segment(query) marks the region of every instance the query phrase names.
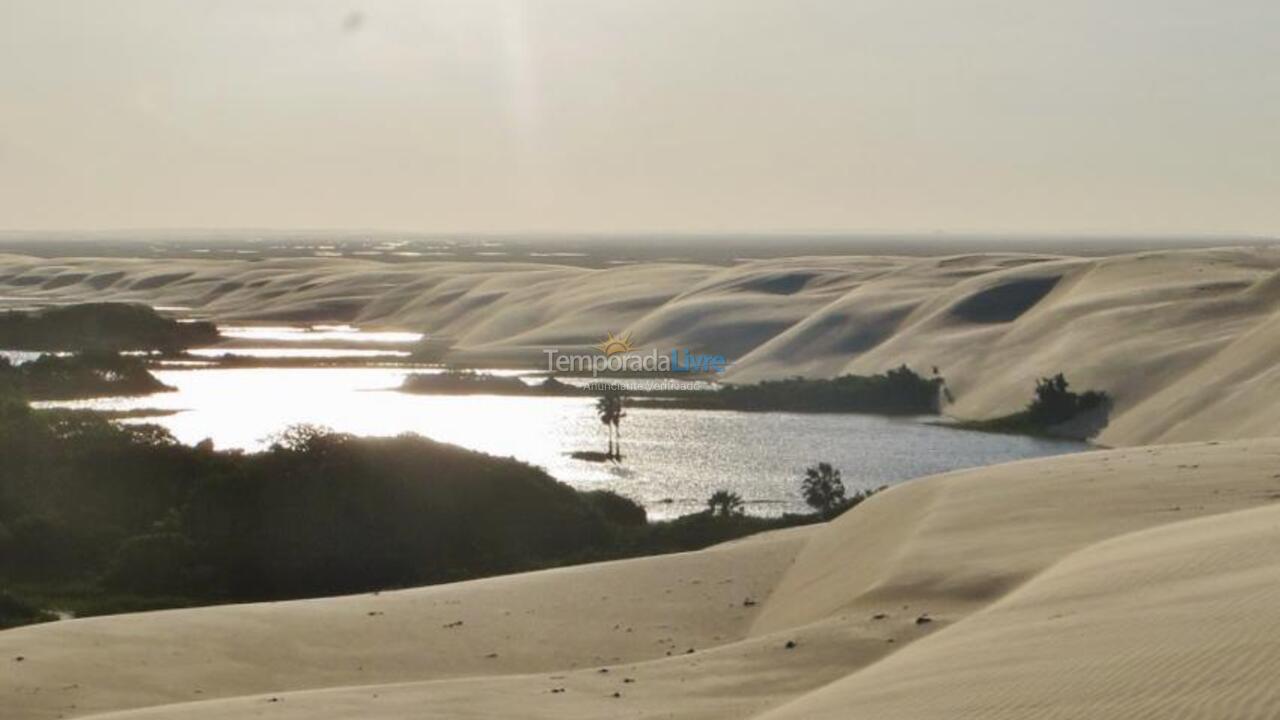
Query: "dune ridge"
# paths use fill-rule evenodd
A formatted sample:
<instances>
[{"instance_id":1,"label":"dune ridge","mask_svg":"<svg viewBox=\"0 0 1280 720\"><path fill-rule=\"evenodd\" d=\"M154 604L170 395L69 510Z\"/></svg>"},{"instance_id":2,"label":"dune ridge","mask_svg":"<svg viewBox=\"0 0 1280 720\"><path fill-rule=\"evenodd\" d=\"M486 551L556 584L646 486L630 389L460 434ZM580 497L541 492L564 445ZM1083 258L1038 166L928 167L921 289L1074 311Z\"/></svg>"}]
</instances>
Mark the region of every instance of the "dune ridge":
<instances>
[{"instance_id":1,"label":"dune ridge","mask_svg":"<svg viewBox=\"0 0 1280 720\"><path fill-rule=\"evenodd\" d=\"M540 365L546 348L587 351L609 332L630 332L641 347L722 354L734 361L726 379L746 382L799 375L818 377L879 372L904 362L925 373L936 367L946 379L954 401L945 411L961 419L985 419L1021 409L1038 377L1063 371L1077 387L1105 390L1117 400L1110 423L1098 440L1112 446L1280 435L1280 406L1259 400L1280 390L1280 314L1280 248L1221 248L1205 250L1171 250L1088 258L996 252L946 257L813 257L744 261L731 266L649 263L599 269L536 263L380 263L373 260L310 258L239 260L61 259L0 255L0 292L9 303L99 300L140 301L226 321L345 322L422 331L450 349L445 358L464 363Z\"/></svg>"},{"instance_id":2,"label":"dune ridge","mask_svg":"<svg viewBox=\"0 0 1280 720\"><path fill-rule=\"evenodd\" d=\"M1280 586L1280 439L1118 449L1012 463L925 478L892 488L827 525L758 536L700 552L579 567L383 594L260 605L218 607L73 621L0 632L0 658L27 657L0 678L0 702L21 720L64 716L124 719L197 718L600 717L780 718L1077 717L1270 718L1280 706L1280 692L1264 679L1280 665L1275 588Z\"/></svg>"}]
</instances>

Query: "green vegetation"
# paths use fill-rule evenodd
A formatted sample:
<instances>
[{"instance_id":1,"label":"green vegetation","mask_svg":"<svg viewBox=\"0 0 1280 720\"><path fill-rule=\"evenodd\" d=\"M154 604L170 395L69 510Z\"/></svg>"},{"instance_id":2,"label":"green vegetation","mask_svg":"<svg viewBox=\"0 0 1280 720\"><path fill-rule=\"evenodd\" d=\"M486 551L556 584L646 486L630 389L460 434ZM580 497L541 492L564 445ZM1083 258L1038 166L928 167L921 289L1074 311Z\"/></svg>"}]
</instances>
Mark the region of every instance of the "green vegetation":
<instances>
[{"instance_id":1,"label":"green vegetation","mask_svg":"<svg viewBox=\"0 0 1280 720\"><path fill-rule=\"evenodd\" d=\"M527 384L517 377L496 375L460 369L450 369L441 373L414 373L405 377L400 388L401 392L421 394L458 395L481 394L504 395L520 395L533 394L537 389Z\"/></svg>"},{"instance_id":2,"label":"green vegetation","mask_svg":"<svg viewBox=\"0 0 1280 720\"><path fill-rule=\"evenodd\" d=\"M0 578L12 583L91 584L121 595L186 597L207 600L246 600L348 592L407 584L438 582L539 566L607 542L614 526L591 501L538 469L410 436L365 440L306 427L285 432L265 453L245 454L182 446L155 426L117 426L85 413L12 412L6 413L0 451L7 461L0 469L0 523L8 529L0 553Z\"/></svg>"},{"instance_id":3,"label":"green vegetation","mask_svg":"<svg viewBox=\"0 0 1280 720\"><path fill-rule=\"evenodd\" d=\"M726 490L718 490L708 500L708 511L715 517L727 517L744 514L744 502L741 496L737 493Z\"/></svg>"},{"instance_id":4,"label":"green vegetation","mask_svg":"<svg viewBox=\"0 0 1280 720\"><path fill-rule=\"evenodd\" d=\"M808 505L824 516L828 516L846 503L846 491L842 481L842 473L827 462L822 462L806 469L805 477L802 483L802 493Z\"/></svg>"},{"instance_id":5,"label":"green vegetation","mask_svg":"<svg viewBox=\"0 0 1280 720\"><path fill-rule=\"evenodd\" d=\"M840 470L825 462L819 462L818 464L808 467L801 482L801 492L807 504L814 509L821 519L830 519L836 517L862 502L883 488L859 491L851 495L847 495Z\"/></svg>"},{"instance_id":6,"label":"green vegetation","mask_svg":"<svg viewBox=\"0 0 1280 720\"><path fill-rule=\"evenodd\" d=\"M469 395L476 394L518 396L590 396L595 394L592 390L562 382L554 377L547 377L541 383L533 384L527 383L518 377L497 375L459 368L451 368L442 373L415 373L405 376L399 391L412 394Z\"/></svg>"},{"instance_id":7,"label":"green vegetation","mask_svg":"<svg viewBox=\"0 0 1280 720\"><path fill-rule=\"evenodd\" d=\"M0 590L0 629L20 625L51 621L57 619L54 614L37 608L28 601L17 597L7 590Z\"/></svg>"},{"instance_id":8,"label":"green vegetation","mask_svg":"<svg viewBox=\"0 0 1280 720\"><path fill-rule=\"evenodd\" d=\"M164 317L148 306L123 303L89 303L49 308L33 312L9 311L0 314L0 349L47 351L145 351L176 352L186 348L212 344L220 339L216 326L208 322L180 322Z\"/></svg>"},{"instance_id":9,"label":"green vegetation","mask_svg":"<svg viewBox=\"0 0 1280 720\"><path fill-rule=\"evenodd\" d=\"M866 376L848 375L832 379L796 378L752 384L729 384L710 390L629 390L631 406L682 409L843 413L867 413L897 415L935 414L939 412L939 399L943 381L940 377L925 378L904 365L881 374ZM571 385L550 377L540 384L530 385L517 379L467 371L452 371L442 374L418 374L407 376L400 389L404 392L434 394L474 394L589 396L597 394L588 388ZM607 456L614 456L612 438Z\"/></svg>"},{"instance_id":10,"label":"green vegetation","mask_svg":"<svg viewBox=\"0 0 1280 720\"><path fill-rule=\"evenodd\" d=\"M1108 406L1111 398L1104 392L1090 391L1080 394L1069 391L1069 384L1061 372L1050 378L1043 378L1038 381L1035 391L1035 397L1026 410L1029 421L1043 427L1049 427L1065 423L1082 414Z\"/></svg>"},{"instance_id":11,"label":"green vegetation","mask_svg":"<svg viewBox=\"0 0 1280 720\"><path fill-rule=\"evenodd\" d=\"M778 517L760 517L745 514L742 496L728 490L718 490L709 497L705 511L679 517L669 521L650 523L643 532L624 536L621 551L627 555L639 555L697 549L759 532L813 524L833 519L853 508L884 488L855 492L825 506L827 511L808 514L784 514ZM840 472L833 469L834 476L838 481ZM802 482L802 493L806 493L806 484ZM831 467L827 462L818 465Z\"/></svg>"},{"instance_id":12,"label":"green vegetation","mask_svg":"<svg viewBox=\"0 0 1280 720\"><path fill-rule=\"evenodd\" d=\"M718 515L704 511L686 515L670 520L649 523L641 532L626 533L620 537L612 557L633 557L696 550L761 532L819 523L824 519L815 514L785 514L779 517L763 517L739 513L727 515ZM605 555L590 559L609 559Z\"/></svg>"},{"instance_id":13,"label":"green vegetation","mask_svg":"<svg viewBox=\"0 0 1280 720\"><path fill-rule=\"evenodd\" d=\"M643 506L619 494L603 490L581 492L583 497L596 511L610 523L619 527L626 528L644 527L647 522L647 514Z\"/></svg>"},{"instance_id":14,"label":"green vegetation","mask_svg":"<svg viewBox=\"0 0 1280 720\"><path fill-rule=\"evenodd\" d=\"M1069 383L1061 372L1051 377L1042 378L1037 381L1033 398L1025 410L1005 416L988 420L958 423L956 427L984 431L1056 436L1084 439L1094 436L1106 426L1112 403L1110 396L1105 392L1089 390L1083 393L1075 393L1069 389Z\"/></svg>"},{"instance_id":15,"label":"green vegetation","mask_svg":"<svg viewBox=\"0 0 1280 720\"><path fill-rule=\"evenodd\" d=\"M358 438L308 426L290 428L261 453L219 452L209 442L184 447L156 425L117 425L89 412L31 410L13 382L0 383L0 570L0 585L9 592L0 603L0 625L44 620L50 607L82 615L226 602L295 598L436 583L573 563L697 549L759 531L820 521L818 514L762 518L735 513L702 512L663 522L649 522L642 506L608 491L581 492L559 482L537 468L408 435L392 438Z\"/></svg>"},{"instance_id":16,"label":"green vegetation","mask_svg":"<svg viewBox=\"0 0 1280 720\"><path fill-rule=\"evenodd\" d=\"M796 378L745 385L725 385L714 391L681 393L668 400L655 400L643 403L649 407L721 410L848 413L870 413L896 415L935 414L939 411L939 395L943 380L937 377L926 379L904 365L884 373L870 376L848 375L832 379L820 380Z\"/></svg>"},{"instance_id":17,"label":"green vegetation","mask_svg":"<svg viewBox=\"0 0 1280 720\"><path fill-rule=\"evenodd\" d=\"M4 382L32 400L60 400L99 397L143 395L172 390L152 375L142 359L108 352L88 352L69 356L45 354L33 361L14 366L5 359L0 357L0 382Z\"/></svg>"}]
</instances>

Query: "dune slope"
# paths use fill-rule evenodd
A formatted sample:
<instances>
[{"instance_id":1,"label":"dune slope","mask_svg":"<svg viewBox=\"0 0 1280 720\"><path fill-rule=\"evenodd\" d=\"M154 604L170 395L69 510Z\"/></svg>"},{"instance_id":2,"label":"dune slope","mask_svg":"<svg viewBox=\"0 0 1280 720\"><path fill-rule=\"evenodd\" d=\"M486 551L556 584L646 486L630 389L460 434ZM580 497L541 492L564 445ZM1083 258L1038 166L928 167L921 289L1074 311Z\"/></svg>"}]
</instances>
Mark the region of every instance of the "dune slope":
<instances>
[{"instance_id":1,"label":"dune slope","mask_svg":"<svg viewBox=\"0 0 1280 720\"><path fill-rule=\"evenodd\" d=\"M1272 681L1280 659L1280 622L1276 556L1280 551L1280 505L1181 522L1124 535L1076 552L986 610L878 664L766 714L764 718L845 718L853 706L866 717L920 720L930 718L1273 718L1280 707L1280 688Z\"/></svg>"},{"instance_id":2,"label":"dune slope","mask_svg":"<svg viewBox=\"0 0 1280 720\"><path fill-rule=\"evenodd\" d=\"M853 708L872 718L983 717L1271 717L1280 706L1263 677L1280 667L1275 587L1280 587L1280 439L1100 451L951 473L896 486L826 526L761 536L704 551L352 598L176 611L67 622L0 632L0 703L15 717L207 718L600 717L848 717Z\"/></svg>"}]
</instances>

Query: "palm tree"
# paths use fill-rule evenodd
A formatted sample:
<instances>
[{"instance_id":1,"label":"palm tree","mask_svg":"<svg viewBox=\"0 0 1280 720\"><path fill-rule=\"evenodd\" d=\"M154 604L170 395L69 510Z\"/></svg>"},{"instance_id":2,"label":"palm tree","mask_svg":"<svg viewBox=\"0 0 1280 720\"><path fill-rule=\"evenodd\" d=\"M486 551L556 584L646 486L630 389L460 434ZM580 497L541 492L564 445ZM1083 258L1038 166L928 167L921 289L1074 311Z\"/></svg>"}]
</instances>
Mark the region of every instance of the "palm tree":
<instances>
[{"instance_id":1,"label":"palm tree","mask_svg":"<svg viewBox=\"0 0 1280 720\"><path fill-rule=\"evenodd\" d=\"M846 500L844 487L840 471L824 461L817 465L807 468L802 483L802 493L808 505L827 517L845 504Z\"/></svg>"},{"instance_id":2,"label":"palm tree","mask_svg":"<svg viewBox=\"0 0 1280 720\"><path fill-rule=\"evenodd\" d=\"M739 494L726 490L719 490L712 494L708 501L708 512L714 517L727 517L744 514L744 502Z\"/></svg>"},{"instance_id":3,"label":"palm tree","mask_svg":"<svg viewBox=\"0 0 1280 720\"><path fill-rule=\"evenodd\" d=\"M615 446L616 458L621 459L621 447L620 424L621 420L626 416L625 405L625 394L620 390L615 391L616 401L616 406L615 411L612 415L611 420L616 445Z\"/></svg>"},{"instance_id":4,"label":"palm tree","mask_svg":"<svg viewBox=\"0 0 1280 720\"><path fill-rule=\"evenodd\" d=\"M620 458L620 420L625 417L624 396L620 389L611 386L597 401L595 406L598 418L606 427L609 433L609 443L607 456L611 458Z\"/></svg>"},{"instance_id":5,"label":"palm tree","mask_svg":"<svg viewBox=\"0 0 1280 720\"><path fill-rule=\"evenodd\" d=\"M608 435L608 448L606 456L612 459L614 450L613 439L613 434L611 429L613 412L612 405L609 395L607 394L598 398L595 405L596 412L600 421L606 428Z\"/></svg>"}]
</instances>

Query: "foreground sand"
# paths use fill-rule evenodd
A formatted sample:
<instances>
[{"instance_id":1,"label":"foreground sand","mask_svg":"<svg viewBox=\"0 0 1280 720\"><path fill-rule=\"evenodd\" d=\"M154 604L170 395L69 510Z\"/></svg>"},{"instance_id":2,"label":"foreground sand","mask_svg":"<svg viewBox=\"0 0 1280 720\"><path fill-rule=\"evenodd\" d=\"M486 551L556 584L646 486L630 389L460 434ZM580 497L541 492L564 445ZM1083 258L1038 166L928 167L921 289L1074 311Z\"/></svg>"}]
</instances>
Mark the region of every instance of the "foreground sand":
<instances>
[{"instance_id":1,"label":"foreground sand","mask_svg":"<svg viewBox=\"0 0 1280 720\"><path fill-rule=\"evenodd\" d=\"M780 377L875 373L905 363L926 374L937 366L955 399L947 413L976 420L1023 408L1038 377L1064 371L1076 387L1106 390L1116 399L1115 413L1099 440L1109 446L1280 435L1280 364L1280 248L1159 251L1095 258L1006 253L937 257L809 257L744 261L731 266L647 263L597 269L543 263L381 262L352 259L301 258L252 260L48 259L0 254L0 299L6 303L117 300L140 301L224 320L349 322L427 332L458 362L545 364L544 348L588 350L609 332L629 331L642 349L685 348L724 355L734 361L728 379L748 381Z\"/></svg>"},{"instance_id":2,"label":"foreground sand","mask_svg":"<svg viewBox=\"0 0 1280 720\"><path fill-rule=\"evenodd\" d=\"M6 720L65 717L158 718L643 718L1272 718L1280 707L1280 549L1280 439L1120 449L1008 464L922 479L893 488L827 526L766 535L695 553L565 569L409 591L301 602L199 609L57 623L0 632L0 707Z\"/></svg>"}]
</instances>

